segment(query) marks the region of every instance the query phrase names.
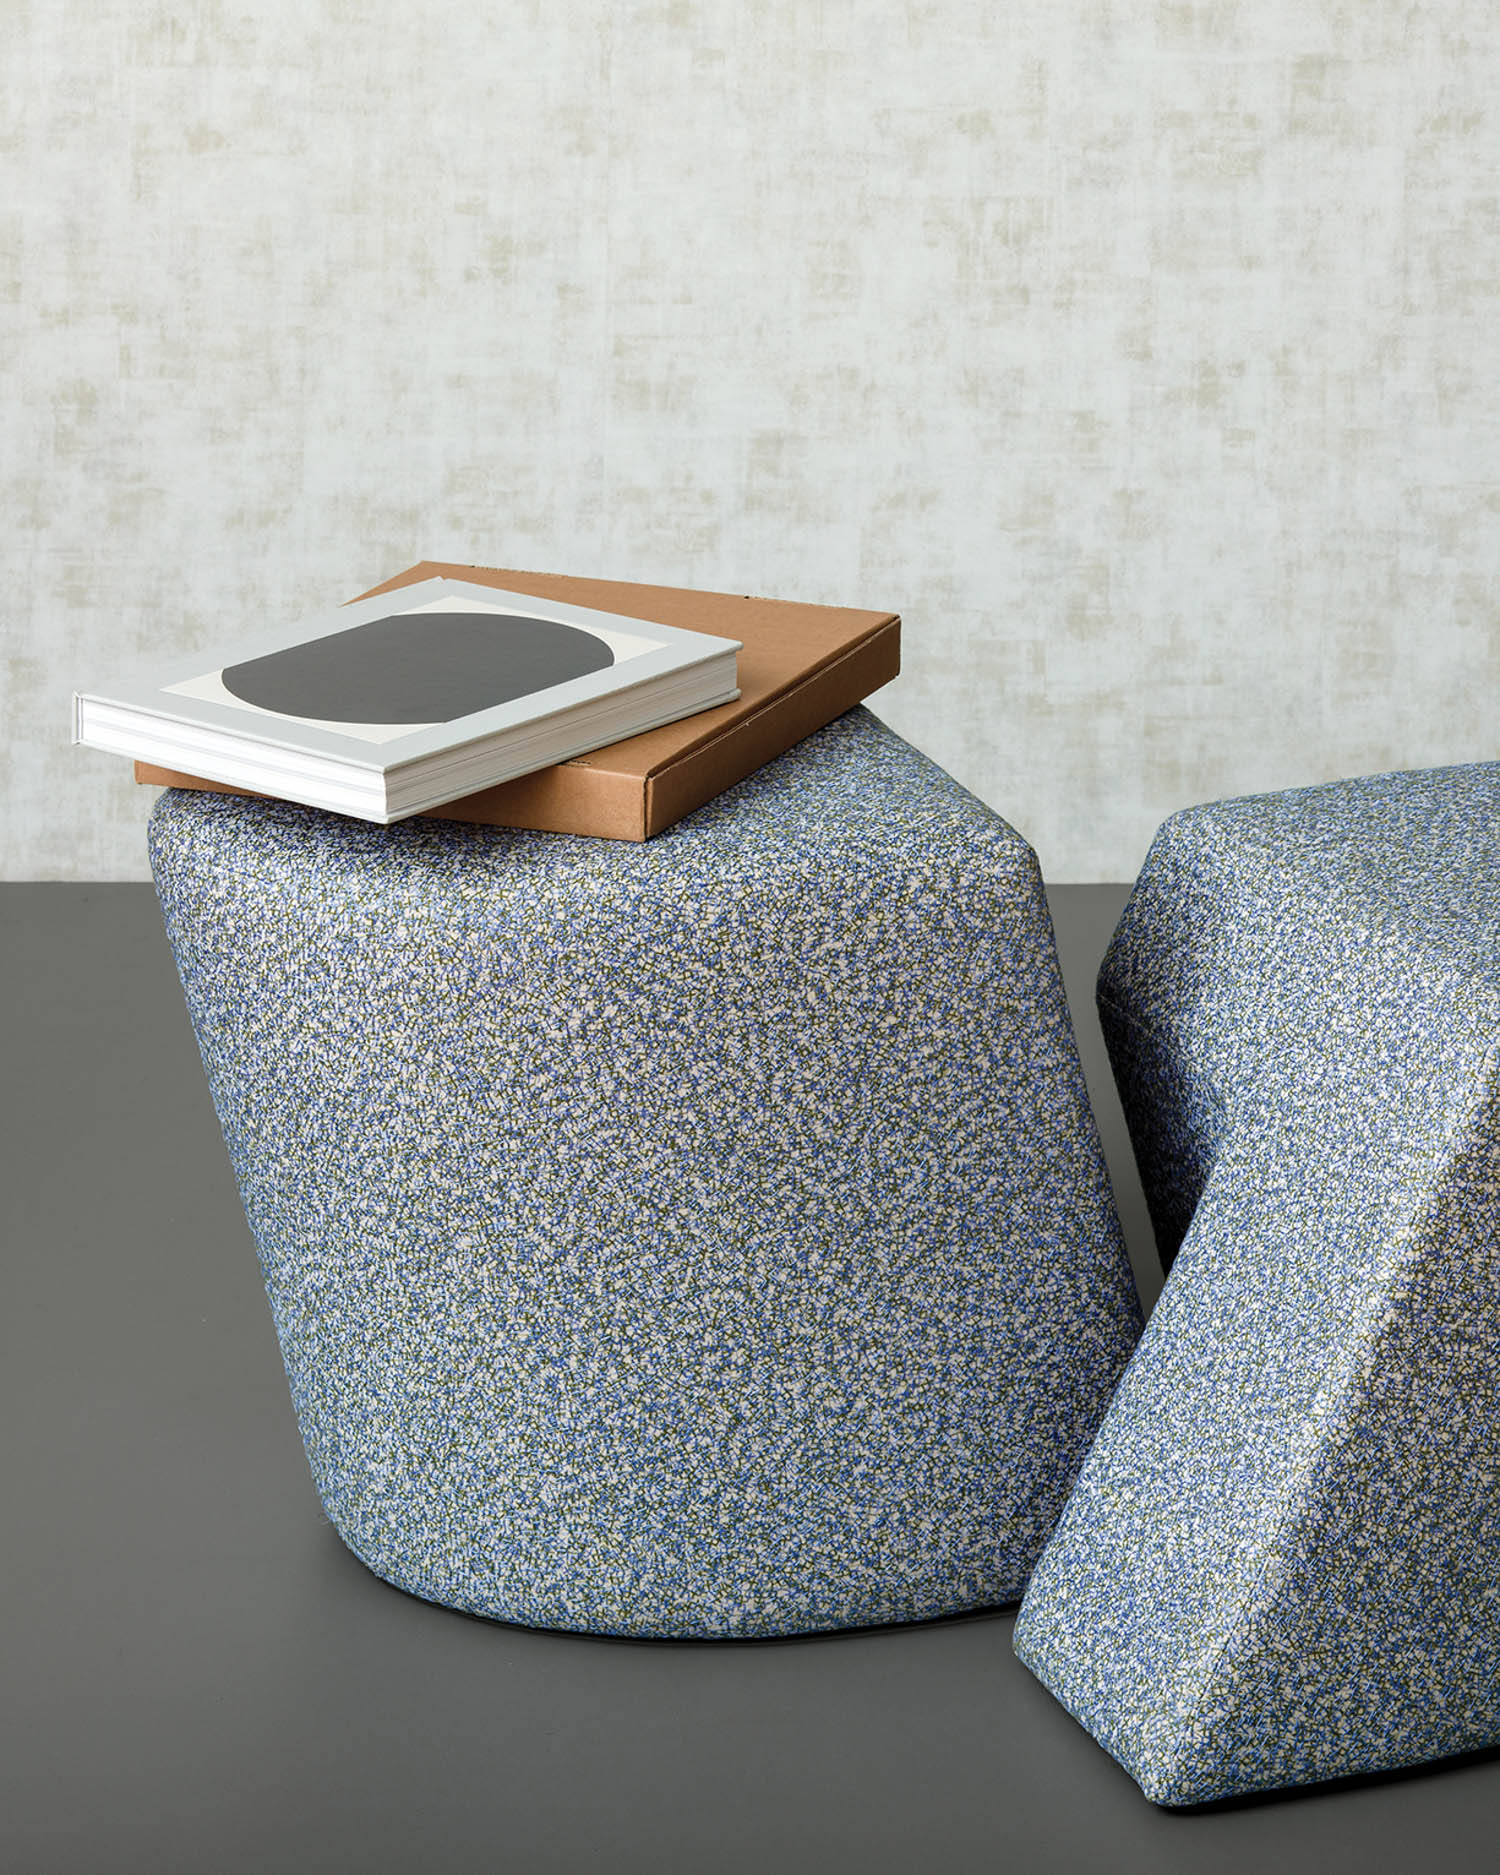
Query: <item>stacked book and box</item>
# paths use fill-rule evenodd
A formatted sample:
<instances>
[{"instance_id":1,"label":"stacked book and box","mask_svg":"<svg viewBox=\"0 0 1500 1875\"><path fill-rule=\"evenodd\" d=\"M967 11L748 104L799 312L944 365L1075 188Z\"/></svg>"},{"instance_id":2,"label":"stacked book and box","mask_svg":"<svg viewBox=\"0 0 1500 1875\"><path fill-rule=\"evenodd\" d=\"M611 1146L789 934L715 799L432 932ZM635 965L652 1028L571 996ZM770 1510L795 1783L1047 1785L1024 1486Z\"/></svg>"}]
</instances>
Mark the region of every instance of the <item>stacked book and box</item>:
<instances>
[{"instance_id":1,"label":"stacked book and box","mask_svg":"<svg viewBox=\"0 0 1500 1875\"><path fill-rule=\"evenodd\" d=\"M281 795L384 822L418 813L478 823L642 841L663 830L887 683L899 670L899 618L893 613L424 561L369 590L345 609L251 646L256 656L134 694L136 712L127 720L121 696L78 698L75 738L136 756L136 780L153 785ZM500 704L465 717L445 715L441 694L416 670L416 693L430 721L348 721L372 710L371 690L328 690L329 648L343 641L379 656L393 629L412 620L442 641L492 614L519 632L561 628L562 639L604 643L604 667L566 678L534 709L523 692ZM319 772L317 783L276 777L296 753ZM195 737L216 752L212 762L182 754ZM288 705L299 695L355 701ZM486 766L510 778L476 785ZM184 708L197 713L188 730L179 726ZM401 682L414 676L409 654Z\"/></svg>"}]
</instances>

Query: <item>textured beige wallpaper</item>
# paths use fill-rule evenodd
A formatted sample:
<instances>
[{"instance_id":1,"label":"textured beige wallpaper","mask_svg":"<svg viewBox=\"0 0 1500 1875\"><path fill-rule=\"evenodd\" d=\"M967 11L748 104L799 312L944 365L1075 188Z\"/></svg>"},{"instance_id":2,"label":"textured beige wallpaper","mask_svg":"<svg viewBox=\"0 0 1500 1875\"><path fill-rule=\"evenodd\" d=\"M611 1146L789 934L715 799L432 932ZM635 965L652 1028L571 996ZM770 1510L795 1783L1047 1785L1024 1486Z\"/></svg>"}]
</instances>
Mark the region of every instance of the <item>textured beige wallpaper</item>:
<instances>
[{"instance_id":1,"label":"textured beige wallpaper","mask_svg":"<svg viewBox=\"0 0 1500 1875\"><path fill-rule=\"evenodd\" d=\"M1359 772L1495 756L1500 665L1500 11L1482 4L1033 0L506 5L314 0L5 0L0 7L0 487L3 491L3 869L10 877L139 878L149 798L119 761L68 746L68 694L143 655L172 655L340 599L418 557L456 558L901 609L908 671L878 708L1028 835L1053 880L1129 878L1157 821L1187 802Z\"/></svg>"}]
</instances>

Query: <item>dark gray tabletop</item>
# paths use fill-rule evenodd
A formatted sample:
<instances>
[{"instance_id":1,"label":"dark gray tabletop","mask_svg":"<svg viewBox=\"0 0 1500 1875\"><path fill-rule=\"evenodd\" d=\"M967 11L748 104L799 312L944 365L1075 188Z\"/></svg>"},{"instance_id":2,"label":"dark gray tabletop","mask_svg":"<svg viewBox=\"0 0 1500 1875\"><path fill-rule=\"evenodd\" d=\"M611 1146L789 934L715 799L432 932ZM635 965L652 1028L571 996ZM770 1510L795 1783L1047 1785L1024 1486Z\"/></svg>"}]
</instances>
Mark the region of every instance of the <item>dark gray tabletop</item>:
<instances>
[{"instance_id":1,"label":"dark gray tabletop","mask_svg":"<svg viewBox=\"0 0 1500 1875\"><path fill-rule=\"evenodd\" d=\"M573 1871L837 1871L1490 1869L1500 1812L1500 1759L1491 1756L1414 1775L1196 1813L1159 1813L1012 1658L1008 1612L906 1629L767 1643L633 1643L505 1628L420 1603L378 1582L344 1549L322 1517L301 1451L256 1266L149 888L137 886L0 886L5 1026L4 1308L0 1313L5 1583L0 1691L0 1869L31 1875L55 1871ZM1148 1304L1159 1279L1090 1010L1091 981L1124 889L1074 886L1053 892L1059 939L1117 1187Z\"/></svg>"}]
</instances>

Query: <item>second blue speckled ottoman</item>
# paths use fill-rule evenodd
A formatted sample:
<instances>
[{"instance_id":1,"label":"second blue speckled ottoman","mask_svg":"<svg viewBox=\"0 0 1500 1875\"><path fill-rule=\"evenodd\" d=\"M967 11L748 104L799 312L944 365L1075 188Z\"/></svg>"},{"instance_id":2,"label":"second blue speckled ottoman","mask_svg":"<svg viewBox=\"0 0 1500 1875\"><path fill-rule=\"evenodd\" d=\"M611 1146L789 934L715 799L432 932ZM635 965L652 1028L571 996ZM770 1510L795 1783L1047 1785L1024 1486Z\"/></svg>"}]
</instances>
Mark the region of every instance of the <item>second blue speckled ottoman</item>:
<instances>
[{"instance_id":1,"label":"second blue speckled ottoman","mask_svg":"<svg viewBox=\"0 0 1500 1875\"><path fill-rule=\"evenodd\" d=\"M281 803L169 791L151 821L151 857L171 942L264 1273L302 1435L322 1502L342 1538L375 1572L412 1593L480 1614L539 1625L643 1636L758 1636L928 1617L1013 1599L1023 1588L1137 1335L1140 1319L1074 1047L1036 860L1020 836L863 710L856 710L647 845L417 820L385 829Z\"/></svg>"},{"instance_id":2,"label":"second blue speckled ottoman","mask_svg":"<svg viewBox=\"0 0 1500 1875\"><path fill-rule=\"evenodd\" d=\"M1194 808L1162 826L1104 964L1099 1003L1162 1250L1176 1257L1164 1291L1023 1603L1014 1638L1018 1653L1158 1802L1183 1805L1406 1765L1500 1743L1500 763L1377 777Z\"/></svg>"}]
</instances>

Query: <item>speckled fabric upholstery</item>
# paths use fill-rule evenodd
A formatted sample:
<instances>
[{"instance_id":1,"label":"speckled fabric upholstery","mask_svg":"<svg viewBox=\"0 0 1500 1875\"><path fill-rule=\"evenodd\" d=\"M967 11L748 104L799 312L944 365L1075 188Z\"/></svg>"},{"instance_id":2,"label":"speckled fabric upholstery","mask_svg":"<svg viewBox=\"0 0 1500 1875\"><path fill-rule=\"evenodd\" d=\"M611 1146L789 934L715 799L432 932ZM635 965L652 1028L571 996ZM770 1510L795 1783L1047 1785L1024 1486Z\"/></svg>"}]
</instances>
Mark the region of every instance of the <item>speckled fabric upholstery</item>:
<instances>
[{"instance_id":1,"label":"speckled fabric upholstery","mask_svg":"<svg viewBox=\"0 0 1500 1875\"><path fill-rule=\"evenodd\" d=\"M1201 808L1168 820L1157 838L1102 969L1099 1002L1163 1250L1178 1253L1164 1292L1025 1600L1015 1633L1018 1654L1159 1803L1182 1804L1411 1764L1500 1742L1500 764L1380 777Z\"/></svg>"},{"instance_id":2,"label":"speckled fabric upholstery","mask_svg":"<svg viewBox=\"0 0 1500 1875\"><path fill-rule=\"evenodd\" d=\"M302 1434L325 1510L346 1542L378 1574L419 1596L523 1623L635 1635L763 1635L928 1617L1016 1598L1025 1583L1139 1330L1139 1315L1067 1016L1037 862L1018 834L863 710L856 710L645 846L420 820L385 829L280 803L180 791L162 796L151 825L152 859L169 935L262 1264Z\"/></svg>"}]
</instances>

